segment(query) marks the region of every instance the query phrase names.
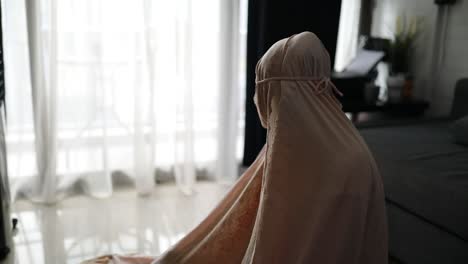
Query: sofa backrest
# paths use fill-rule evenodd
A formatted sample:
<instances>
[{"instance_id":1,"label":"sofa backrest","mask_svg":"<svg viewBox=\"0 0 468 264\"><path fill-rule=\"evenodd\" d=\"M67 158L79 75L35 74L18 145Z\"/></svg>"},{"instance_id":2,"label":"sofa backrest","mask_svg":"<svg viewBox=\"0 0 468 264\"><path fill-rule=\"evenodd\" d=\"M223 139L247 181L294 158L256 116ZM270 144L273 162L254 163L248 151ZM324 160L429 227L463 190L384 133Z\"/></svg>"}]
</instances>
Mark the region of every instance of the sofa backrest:
<instances>
[{"instance_id":1,"label":"sofa backrest","mask_svg":"<svg viewBox=\"0 0 468 264\"><path fill-rule=\"evenodd\" d=\"M457 119L466 115L468 115L468 78L464 78L459 80L458 80L455 86L455 90L454 94L452 107L451 112L451 118L456 119Z\"/></svg>"}]
</instances>

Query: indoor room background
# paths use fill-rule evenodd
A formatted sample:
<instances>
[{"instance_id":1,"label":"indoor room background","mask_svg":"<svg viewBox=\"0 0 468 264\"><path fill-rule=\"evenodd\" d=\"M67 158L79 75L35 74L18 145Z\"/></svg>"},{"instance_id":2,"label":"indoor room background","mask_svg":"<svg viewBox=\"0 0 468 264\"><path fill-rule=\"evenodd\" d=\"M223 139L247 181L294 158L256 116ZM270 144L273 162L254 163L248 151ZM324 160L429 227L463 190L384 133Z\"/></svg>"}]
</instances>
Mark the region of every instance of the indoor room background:
<instances>
[{"instance_id":1,"label":"indoor room background","mask_svg":"<svg viewBox=\"0 0 468 264\"><path fill-rule=\"evenodd\" d=\"M448 124L468 113L468 81L458 81L468 77L468 1L388 0L102 0L1 0L1 95L0 166L3 228L0 233L0 254L7 256L6 263L79 263L86 259L109 253L158 255L180 240L209 213L257 156L266 142L266 130L261 126L254 100L256 63L275 41L305 31L315 32L328 51L333 65L332 80L343 93L343 109L362 134L381 167L389 212L390 258L392 263L468 263L468 235L467 180L468 151L466 147L448 140ZM410 25L411 21L420 21L417 36L409 49L403 83L397 87L397 99L392 98L389 78L393 77L391 50L402 18ZM364 50L380 57L363 76L357 76L348 68L360 60ZM432 179L430 173L410 163L415 160L439 164L431 158L443 156L445 150L451 155ZM430 175L417 183L403 170ZM418 147L409 144L419 140L423 143ZM450 147L439 145L442 137ZM440 138L428 137L432 130ZM404 95L405 89L411 89L409 97ZM388 145L397 150L389 153ZM435 2L451 2L440 5Z\"/></svg>"}]
</instances>

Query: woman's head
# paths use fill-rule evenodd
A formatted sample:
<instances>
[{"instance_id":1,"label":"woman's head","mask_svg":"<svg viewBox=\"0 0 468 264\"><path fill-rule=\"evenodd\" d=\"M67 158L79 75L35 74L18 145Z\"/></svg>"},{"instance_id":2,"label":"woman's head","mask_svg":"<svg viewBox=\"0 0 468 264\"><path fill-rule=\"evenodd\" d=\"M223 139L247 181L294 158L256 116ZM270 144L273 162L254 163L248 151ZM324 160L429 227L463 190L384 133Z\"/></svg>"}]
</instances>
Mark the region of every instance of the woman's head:
<instances>
[{"instance_id":1,"label":"woman's head","mask_svg":"<svg viewBox=\"0 0 468 264\"><path fill-rule=\"evenodd\" d=\"M331 70L329 54L318 37L314 33L308 32L304 32L281 40L272 45L272 46L259 61L256 68L256 92L254 98L262 125L268 128L268 120L271 109L272 98L280 96L280 81L290 80L291 81L309 81L316 90L318 85L325 87L329 85L329 79Z\"/></svg>"},{"instance_id":2,"label":"woman's head","mask_svg":"<svg viewBox=\"0 0 468 264\"><path fill-rule=\"evenodd\" d=\"M294 35L288 38L283 39L275 43L264 55L258 62L256 69L257 82L268 78L277 77L307 77L320 79L329 77L331 72L331 67L329 54L318 37L313 32L304 32Z\"/></svg>"}]
</instances>

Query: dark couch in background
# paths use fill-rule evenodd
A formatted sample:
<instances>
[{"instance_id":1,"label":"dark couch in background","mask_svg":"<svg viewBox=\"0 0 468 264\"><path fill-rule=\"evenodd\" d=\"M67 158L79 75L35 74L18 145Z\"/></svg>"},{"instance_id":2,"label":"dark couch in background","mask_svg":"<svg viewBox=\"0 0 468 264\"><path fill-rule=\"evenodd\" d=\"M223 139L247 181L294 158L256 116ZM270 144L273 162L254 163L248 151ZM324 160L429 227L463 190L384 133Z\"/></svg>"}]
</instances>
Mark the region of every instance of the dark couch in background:
<instances>
[{"instance_id":1,"label":"dark couch in background","mask_svg":"<svg viewBox=\"0 0 468 264\"><path fill-rule=\"evenodd\" d=\"M423 121L417 124L396 125L361 128L360 130L374 155L379 166L383 180L385 189L389 229L389 254L403 263L416 264L464 264L468 263L468 147L454 143L450 130L450 126L454 120L468 114L468 78L457 82L451 117L441 120Z\"/></svg>"}]
</instances>

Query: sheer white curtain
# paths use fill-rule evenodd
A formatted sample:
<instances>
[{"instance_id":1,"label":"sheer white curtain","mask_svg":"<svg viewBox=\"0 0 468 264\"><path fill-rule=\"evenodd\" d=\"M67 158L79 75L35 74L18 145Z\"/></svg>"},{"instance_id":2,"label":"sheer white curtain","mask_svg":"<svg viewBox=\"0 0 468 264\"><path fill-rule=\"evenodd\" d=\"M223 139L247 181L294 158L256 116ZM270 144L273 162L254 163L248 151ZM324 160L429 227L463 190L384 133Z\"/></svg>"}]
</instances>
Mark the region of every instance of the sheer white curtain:
<instances>
[{"instance_id":1,"label":"sheer white curtain","mask_svg":"<svg viewBox=\"0 0 468 264\"><path fill-rule=\"evenodd\" d=\"M8 125L7 134L9 173L13 192L37 201L53 202L76 190L81 190L97 197L106 197L112 193L113 185L118 179L133 182L140 194L148 194L154 190L156 180L173 175L182 192L190 193L197 178L202 176L219 180L232 180L236 177L237 159L242 128L241 99L243 95L239 79L243 61L239 61L246 33L241 27L240 1L206 0L3 0L5 8L5 47Z\"/></svg>"},{"instance_id":2,"label":"sheer white curtain","mask_svg":"<svg viewBox=\"0 0 468 264\"><path fill-rule=\"evenodd\" d=\"M342 0L338 35L336 52L335 61L335 70L339 72L344 70L356 54L358 46L358 42L359 26L361 11L361 0Z\"/></svg>"}]
</instances>

